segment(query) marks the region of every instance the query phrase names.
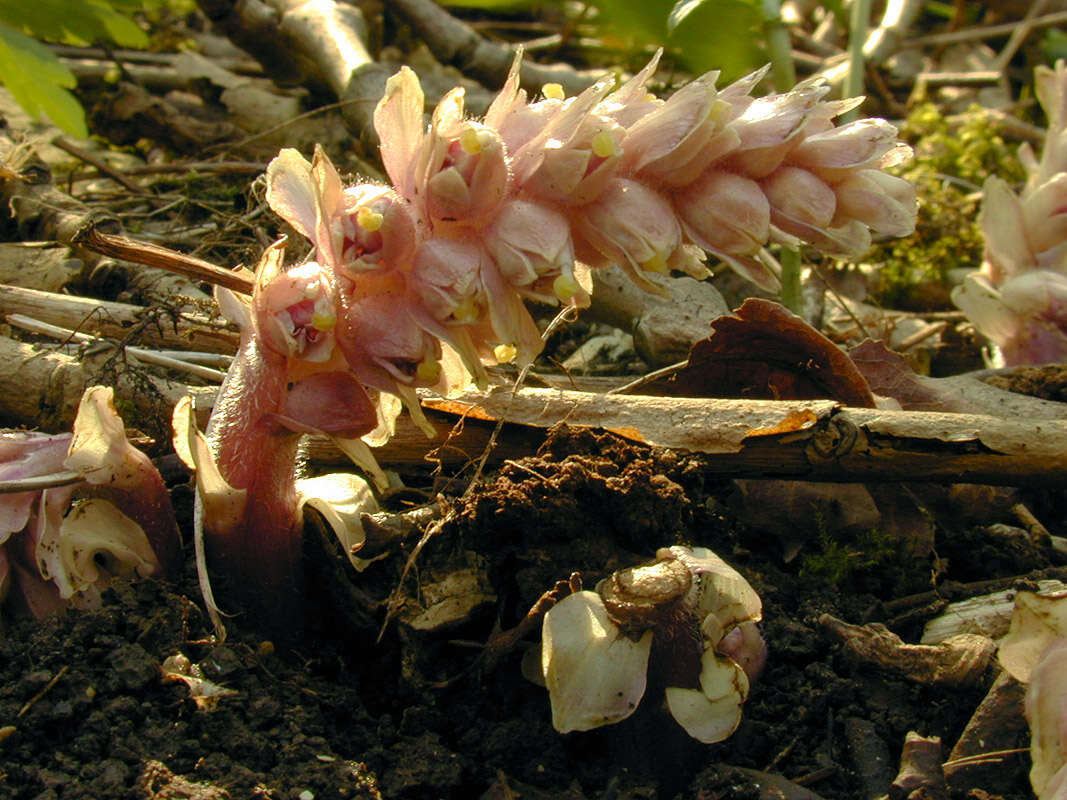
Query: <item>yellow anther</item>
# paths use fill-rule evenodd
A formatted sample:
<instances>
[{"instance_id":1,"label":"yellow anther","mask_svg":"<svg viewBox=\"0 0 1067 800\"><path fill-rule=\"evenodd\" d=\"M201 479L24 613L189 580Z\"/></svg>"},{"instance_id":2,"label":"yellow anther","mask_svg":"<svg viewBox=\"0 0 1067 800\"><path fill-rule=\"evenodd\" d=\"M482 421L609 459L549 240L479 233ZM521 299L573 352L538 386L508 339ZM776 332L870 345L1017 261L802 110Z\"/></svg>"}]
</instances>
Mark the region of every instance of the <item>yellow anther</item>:
<instances>
[{"instance_id":1,"label":"yellow anther","mask_svg":"<svg viewBox=\"0 0 1067 800\"><path fill-rule=\"evenodd\" d=\"M374 210L367 206L364 206L359 208L356 214L356 221L360 228L369 232L375 232L379 230L383 224L384 218L383 214Z\"/></svg>"},{"instance_id":2,"label":"yellow anther","mask_svg":"<svg viewBox=\"0 0 1067 800\"><path fill-rule=\"evenodd\" d=\"M618 150L616 146L615 140L610 131L606 130L601 130L592 138L591 148L594 154L601 158L607 158L618 154Z\"/></svg>"},{"instance_id":3,"label":"yellow anther","mask_svg":"<svg viewBox=\"0 0 1067 800\"><path fill-rule=\"evenodd\" d=\"M553 291L557 298L563 302L567 302L578 292L580 287L571 275L561 274L554 279L552 286Z\"/></svg>"},{"instance_id":4,"label":"yellow anther","mask_svg":"<svg viewBox=\"0 0 1067 800\"><path fill-rule=\"evenodd\" d=\"M650 92L646 92L644 99L645 102L653 102L657 100L656 95L649 91Z\"/></svg>"},{"instance_id":5,"label":"yellow anther","mask_svg":"<svg viewBox=\"0 0 1067 800\"><path fill-rule=\"evenodd\" d=\"M546 83L542 88L542 94L547 99L552 99L561 101L565 99L565 92L561 84L552 82L554 83Z\"/></svg>"},{"instance_id":6,"label":"yellow anther","mask_svg":"<svg viewBox=\"0 0 1067 800\"><path fill-rule=\"evenodd\" d=\"M480 309L476 301L473 297L467 297L460 302L453 311L452 316L455 321L465 324L477 322L480 316Z\"/></svg>"},{"instance_id":7,"label":"yellow anther","mask_svg":"<svg viewBox=\"0 0 1067 800\"><path fill-rule=\"evenodd\" d=\"M460 135L459 140L460 145L464 152L470 155L476 155L481 153L483 149L485 138L478 130L473 127L466 127Z\"/></svg>"},{"instance_id":8,"label":"yellow anther","mask_svg":"<svg viewBox=\"0 0 1067 800\"><path fill-rule=\"evenodd\" d=\"M337 323L337 318L335 314L331 312L324 312L316 311L312 313L311 326L316 330L323 332L327 332L333 329Z\"/></svg>"},{"instance_id":9,"label":"yellow anther","mask_svg":"<svg viewBox=\"0 0 1067 800\"><path fill-rule=\"evenodd\" d=\"M657 253L646 261L640 264L641 268L647 271L663 274L669 274L670 270L665 260L661 255Z\"/></svg>"},{"instance_id":10,"label":"yellow anther","mask_svg":"<svg viewBox=\"0 0 1067 800\"><path fill-rule=\"evenodd\" d=\"M509 344L501 344L494 347L493 353L494 357L498 363L509 363L513 361L517 358L518 352L517 348L513 345Z\"/></svg>"},{"instance_id":11,"label":"yellow anther","mask_svg":"<svg viewBox=\"0 0 1067 800\"><path fill-rule=\"evenodd\" d=\"M707 119L714 124L718 124L724 121L727 115L732 108L731 104L721 99L716 99L713 103L709 111Z\"/></svg>"},{"instance_id":12,"label":"yellow anther","mask_svg":"<svg viewBox=\"0 0 1067 800\"><path fill-rule=\"evenodd\" d=\"M439 379L441 372L441 364L436 360L427 358L418 363L415 373L415 376L418 381L424 383L434 383Z\"/></svg>"}]
</instances>

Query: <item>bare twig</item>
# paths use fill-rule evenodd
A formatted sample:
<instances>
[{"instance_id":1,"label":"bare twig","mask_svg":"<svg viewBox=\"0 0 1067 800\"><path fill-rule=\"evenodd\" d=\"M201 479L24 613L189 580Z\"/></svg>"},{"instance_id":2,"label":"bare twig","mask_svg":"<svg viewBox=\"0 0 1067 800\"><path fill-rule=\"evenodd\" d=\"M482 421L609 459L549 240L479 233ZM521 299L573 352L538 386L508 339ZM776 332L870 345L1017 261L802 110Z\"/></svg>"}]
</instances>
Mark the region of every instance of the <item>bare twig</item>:
<instances>
[{"instance_id":1,"label":"bare twig","mask_svg":"<svg viewBox=\"0 0 1067 800\"><path fill-rule=\"evenodd\" d=\"M120 184L131 192L140 193L144 191L142 187L130 180L123 174L92 154L76 146L64 137L56 137L52 142L55 146L94 167L100 172Z\"/></svg>"},{"instance_id":2,"label":"bare twig","mask_svg":"<svg viewBox=\"0 0 1067 800\"><path fill-rule=\"evenodd\" d=\"M195 280L209 282L243 294L252 294L253 280L248 270L225 270L206 261L155 245L136 242L127 238L102 232L94 225L89 225L78 232L74 239L74 243L98 253L136 263L159 268L187 276Z\"/></svg>"}]
</instances>

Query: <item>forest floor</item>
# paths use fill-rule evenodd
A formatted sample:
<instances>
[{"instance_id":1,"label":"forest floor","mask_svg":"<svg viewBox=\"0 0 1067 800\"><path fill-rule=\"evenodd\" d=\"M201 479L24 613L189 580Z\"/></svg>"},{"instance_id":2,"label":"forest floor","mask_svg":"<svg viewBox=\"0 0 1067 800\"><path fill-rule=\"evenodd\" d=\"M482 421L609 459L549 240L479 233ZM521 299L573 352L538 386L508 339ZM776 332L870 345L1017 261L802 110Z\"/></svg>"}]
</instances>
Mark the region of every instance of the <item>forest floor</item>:
<instances>
[{"instance_id":1,"label":"forest floor","mask_svg":"<svg viewBox=\"0 0 1067 800\"><path fill-rule=\"evenodd\" d=\"M426 541L416 529L357 574L333 541L310 530L304 549L306 600L303 630L269 642L255 620L227 617L228 639L220 644L203 608L193 557L191 481L159 433L170 417L137 423L154 441L149 448L167 479L185 540L185 568L176 582L115 582L99 607L40 620L5 616L0 644L0 797L23 800L406 798L412 800L679 800L811 798L872 800L890 791L909 732L939 738L949 787L929 797L1030 799L1028 737L1018 686L1002 689L995 659L983 661L959 680L935 680L890 658L879 661L847 647L840 623L884 626L911 644L950 601L1067 578L1067 558L1048 538L1067 536L1067 488L1047 483L1011 488L907 480L868 486L875 516L854 513L855 491L836 484L808 495L795 484L729 480L700 453L648 446L596 429L560 425L490 463L483 478L471 486L469 469L391 464L408 488L388 500L389 511L407 512L421 501L439 501L448 513ZM763 601L761 629L770 654L733 736L715 745L697 743L667 714L661 689L652 686L635 714L618 724L564 736L553 729L547 690L524 678L522 660L539 646L537 627L508 649L485 648L497 633L517 625L542 593L577 571L588 588L614 571L650 560L658 549L678 544L709 547L748 579ZM181 219L161 226L154 210L133 222L104 175L57 174L56 187L123 218L126 231L223 263L249 262L278 229L258 220L263 200L247 184L286 134L252 144L219 102L220 86L184 73L184 89L146 100L123 119L107 117L135 105L129 88L121 101L100 87L89 90L97 155L139 181L135 166L160 156L198 162L201 146L224 152L231 171L195 170L144 186L146 209L177 204ZM988 759L954 765L949 753L971 753L961 737L990 689L1017 693L998 715ZM467 609L439 625L419 624L429 593L457 574L467 584L452 596ZM549 371L604 325L579 323L557 336L540 366ZM181 654L204 679L229 691L207 701L192 699L187 683L164 670ZM66 293L152 304L135 290L82 276ZM352 141L339 116L293 133L303 148L319 134L334 148ZM650 368L629 348L596 366L624 382ZM1062 372L1042 386L1017 387L1056 403L1066 399ZM972 338L935 340L973 364L981 360ZM13 212L5 231L8 243L29 240L27 221ZM5 406L0 424L35 424ZM921 520L899 527L900 514Z\"/></svg>"}]
</instances>

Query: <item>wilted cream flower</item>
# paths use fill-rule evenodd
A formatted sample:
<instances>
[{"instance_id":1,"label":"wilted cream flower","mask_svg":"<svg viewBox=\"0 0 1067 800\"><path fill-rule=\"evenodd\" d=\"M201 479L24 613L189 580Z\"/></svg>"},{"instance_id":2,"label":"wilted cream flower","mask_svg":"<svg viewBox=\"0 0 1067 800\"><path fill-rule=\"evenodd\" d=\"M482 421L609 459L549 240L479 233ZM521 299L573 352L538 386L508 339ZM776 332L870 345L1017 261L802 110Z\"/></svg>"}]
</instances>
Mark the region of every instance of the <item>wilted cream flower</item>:
<instances>
[{"instance_id":1,"label":"wilted cream flower","mask_svg":"<svg viewBox=\"0 0 1067 800\"><path fill-rule=\"evenodd\" d=\"M646 690L649 656L654 647L663 651L658 661L668 669L666 700L671 714L689 735L707 744L725 739L737 728L751 680L761 672L767 651L755 625L761 614L761 601L743 577L707 548L661 548L654 563L617 572L599 584L596 592L582 591L565 598L546 613L543 630L542 669L550 697L554 727L561 732L585 730L621 721L633 713Z\"/></svg>"}]
</instances>

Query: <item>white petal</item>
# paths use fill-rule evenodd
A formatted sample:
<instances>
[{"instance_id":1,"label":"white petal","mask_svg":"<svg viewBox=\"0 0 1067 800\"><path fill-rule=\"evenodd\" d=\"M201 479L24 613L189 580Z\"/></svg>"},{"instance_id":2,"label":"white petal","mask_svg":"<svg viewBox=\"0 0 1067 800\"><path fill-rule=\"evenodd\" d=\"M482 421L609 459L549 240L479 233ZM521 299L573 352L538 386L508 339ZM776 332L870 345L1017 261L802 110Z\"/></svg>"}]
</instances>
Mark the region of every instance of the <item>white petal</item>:
<instances>
[{"instance_id":1,"label":"white petal","mask_svg":"<svg viewBox=\"0 0 1067 800\"><path fill-rule=\"evenodd\" d=\"M744 671L727 658L717 657L713 650L706 650L702 658L701 690L668 687L665 694L671 714L690 736L704 743L720 742L732 734L740 722L742 705L748 693L749 683Z\"/></svg>"},{"instance_id":2,"label":"white petal","mask_svg":"<svg viewBox=\"0 0 1067 800\"><path fill-rule=\"evenodd\" d=\"M648 631L636 642L626 637L610 619L598 594L589 590L569 595L549 611L544 619L542 649L542 669L550 695L554 728L560 732L581 731L621 721L632 714L645 691L647 663L651 647L652 632Z\"/></svg>"},{"instance_id":3,"label":"white petal","mask_svg":"<svg viewBox=\"0 0 1067 800\"><path fill-rule=\"evenodd\" d=\"M998 655L1001 666L1020 682L1029 682L1032 672L1047 647L1058 638L1067 637L1067 595L1047 596L1021 591L1016 596L1014 612L1011 620L1009 633L1002 639Z\"/></svg>"},{"instance_id":4,"label":"white petal","mask_svg":"<svg viewBox=\"0 0 1067 800\"><path fill-rule=\"evenodd\" d=\"M352 473L333 473L316 477L297 480L296 484L301 506L307 504L321 514L330 526L353 565L357 567L360 560L353 555L365 542L365 536L361 521L361 514L378 512L379 507L366 480Z\"/></svg>"}]
</instances>

